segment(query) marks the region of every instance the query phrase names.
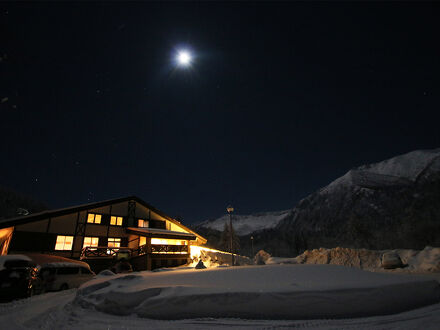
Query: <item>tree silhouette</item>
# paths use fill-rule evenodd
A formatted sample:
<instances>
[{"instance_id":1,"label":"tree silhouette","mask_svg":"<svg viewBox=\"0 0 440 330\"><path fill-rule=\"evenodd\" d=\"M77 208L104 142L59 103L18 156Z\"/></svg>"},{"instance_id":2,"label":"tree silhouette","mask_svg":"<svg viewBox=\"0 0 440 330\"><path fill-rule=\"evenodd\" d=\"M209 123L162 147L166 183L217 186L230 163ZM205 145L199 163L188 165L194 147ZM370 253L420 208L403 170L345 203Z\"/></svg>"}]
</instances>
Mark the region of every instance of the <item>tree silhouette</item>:
<instances>
[{"instance_id":1,"label":"tree silhouette","mask_svg":"<svg viewBox=\"0 0 440 330\"><path fill-rule=\"evenodd\" d=\"M225 251L230 252L230 241L231 233L229 223L225 222L223 231L221 235L219 245L221 249ZM232 252L234 253L238 253L240 249L240 241L239 237L235 234L234 228L232 226Z\"/></svg>"}]
</instances>

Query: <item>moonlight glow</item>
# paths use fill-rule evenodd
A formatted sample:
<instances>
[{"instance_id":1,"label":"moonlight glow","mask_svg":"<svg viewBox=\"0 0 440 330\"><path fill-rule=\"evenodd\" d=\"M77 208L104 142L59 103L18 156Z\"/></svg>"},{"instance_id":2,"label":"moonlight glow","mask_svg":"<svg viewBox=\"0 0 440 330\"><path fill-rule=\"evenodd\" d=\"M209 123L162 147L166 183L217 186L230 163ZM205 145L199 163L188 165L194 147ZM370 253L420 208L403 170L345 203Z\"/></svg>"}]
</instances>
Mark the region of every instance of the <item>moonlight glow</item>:
<instances>
[{"instance_id":1,"label":"moonlight glow","mask_svg":"<svg viewBox=\"0 0 440 330\"><path fill-rule=\"evenodd\" d=\"M177 63L181 66L185 66L183 67L190 65L191 63L192 58L191 54L187 51L179 51L177 55Z\"/></svg>"}]
</instances>

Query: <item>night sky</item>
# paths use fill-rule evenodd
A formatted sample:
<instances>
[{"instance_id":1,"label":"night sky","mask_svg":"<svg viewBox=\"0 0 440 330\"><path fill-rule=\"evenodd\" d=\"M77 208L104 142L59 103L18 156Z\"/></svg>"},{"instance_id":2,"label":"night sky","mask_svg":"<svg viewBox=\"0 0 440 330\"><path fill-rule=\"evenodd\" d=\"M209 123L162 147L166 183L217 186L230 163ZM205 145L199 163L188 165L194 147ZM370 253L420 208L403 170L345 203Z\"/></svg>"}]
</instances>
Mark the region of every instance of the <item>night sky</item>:
<instances>
[{"instance_id":1,"label":"night sky","mask_svg":"<svg viewBox=\"0 0 440 330\"><path fill-rule=\"evenodd\" d=\"M0 185L33 197L57 208L134 194L174 217L179 216L187 224L224 215L226 205L233 203L238 214L289 209L301 199L357 166L378 161L417 149L430 149L440 147L440 3L184 3L113 3L2 3L0 21ZM177 68L173 59L177 51L183 48L191 50L195 57L190 68Z\"/></svg>"}]
</instances>

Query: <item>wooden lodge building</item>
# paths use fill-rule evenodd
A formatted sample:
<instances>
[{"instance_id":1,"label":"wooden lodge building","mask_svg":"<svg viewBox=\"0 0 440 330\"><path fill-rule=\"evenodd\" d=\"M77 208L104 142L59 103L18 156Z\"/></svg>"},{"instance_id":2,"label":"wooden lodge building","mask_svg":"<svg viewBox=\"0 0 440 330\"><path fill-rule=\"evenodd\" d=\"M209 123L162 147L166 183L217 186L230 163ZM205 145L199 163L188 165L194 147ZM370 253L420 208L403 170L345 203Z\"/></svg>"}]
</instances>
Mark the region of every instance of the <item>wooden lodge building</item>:
<instances>
[{"instance_id":1,"label":"wooden lodge building","mask_svg":"<svg viewBox=\"0 0 440 330\"><path fill-rule=\"evenodd\" d=\"M156 268L177 266L187 263L190 257L191 246L205 244L206 239L167 215L135 196L126 197L61 209L51 210L4 220L0 220L0 254L31 253L42 253L77 259L87 262L96 272L111 266L115 261L116 257L127 257L135 270L151 270Z\"/></svg>"}]
</instances>

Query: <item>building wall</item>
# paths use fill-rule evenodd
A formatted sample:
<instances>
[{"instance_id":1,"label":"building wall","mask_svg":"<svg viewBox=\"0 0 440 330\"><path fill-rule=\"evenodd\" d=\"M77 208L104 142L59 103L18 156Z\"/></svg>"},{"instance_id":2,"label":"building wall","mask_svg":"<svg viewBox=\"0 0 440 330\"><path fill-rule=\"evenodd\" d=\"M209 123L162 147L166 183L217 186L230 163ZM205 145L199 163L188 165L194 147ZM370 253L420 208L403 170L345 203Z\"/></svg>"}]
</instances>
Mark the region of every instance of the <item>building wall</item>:
<instances>
[{"instance_id":1,"label":"building wall","mask_svg":"<svg viewBox=\"0 0 440 330\"><path fill-rule=\"evenodd\" d=\"M149 220L160 220L164 221L167 219L152 211L150 210L144 206L138 203L136 205L136 210L135 214L137 218L139 218Z\"/></svg>"},{"instance_id":2,"label":"building wall","mask_svg":"<svg viewBox=\"0 0 440 330\"><path fill-rule=\"evenodd\" d=\"M62 216L51 218L50 217L48 228L48 232L53 233L62 234L66 234L66 235L74 233L75 231L77 219L77 213L72 213L74 214L70 214Z\"/></svg>"},{"instance_id":3,"label":"building wall","mask_svg":"<svg viewBox=\"0 0 440 330\"><path fill-rule=\"evenodd\" d=\"M99 237L99 246L107 246L109 238L121 238L121 247L128 247L135 250L139 247L139 235L127 234L126 226L137 226L138 219L149 220L149 227L167 229L172 231L189 232L139 203L134 204L127 201L98 208L94 208L24 224L16 225L10 246L9 253L20 252L32 252L52 254L71 258L80 259L85 237ZM159 267L172 266L183 263L186 259L187 255L176 255L146 254L141 258L137 258L139 264L148 269ZM73 236L72 250L55 250L57 235ZM87 223L88 213L101 214L101 224ZM110 225L111 216L123 216L123 226ZM151 247L151 238L146 238L146 244ZM131 222L128 221L131 214Z\"/></svg>"},{"instance_id":4,"label":"building wall","mask_svg":"<svg viewBox=\"0 0 440 330\"><path fill-rule=\"evenodd\" d=\"M47 232L49 221L48 219L45 220L37 221L19 225L15 226L15 230L18 231L38 232Z\"/></svg>"}]
</instances>

